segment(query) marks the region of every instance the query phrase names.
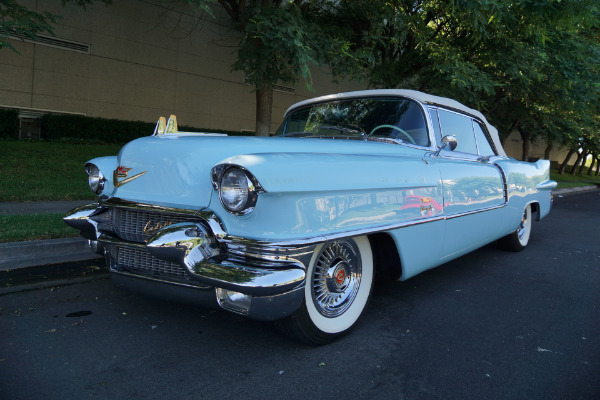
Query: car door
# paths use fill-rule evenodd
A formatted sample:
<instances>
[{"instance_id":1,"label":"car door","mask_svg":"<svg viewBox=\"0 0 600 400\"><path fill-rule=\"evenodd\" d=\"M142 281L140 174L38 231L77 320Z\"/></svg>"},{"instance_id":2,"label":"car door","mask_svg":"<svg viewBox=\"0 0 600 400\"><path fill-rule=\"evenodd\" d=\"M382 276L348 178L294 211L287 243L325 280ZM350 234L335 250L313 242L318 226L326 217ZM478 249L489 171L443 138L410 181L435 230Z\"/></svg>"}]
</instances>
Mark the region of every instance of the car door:
<instances>
[{"instance_id":1,"label":"car door","mask_svg":"<svg viewBox=\"0 0 600 400\"><path fill-rule=\"evenodd\" d=\"M436 162L441 171L446 227L443 254L444 258L456 257L495 239L499 231L498 226L500 214L496 211L505 204L504 179L501 169L489 161L491 157L496 156L482 125L475 119L467 115L450 110L438 108L430 110L433 121L439 123L439 137L454 135L457 140L457 148L453 151L442 149Z\"/></svg>"}]
</instances>

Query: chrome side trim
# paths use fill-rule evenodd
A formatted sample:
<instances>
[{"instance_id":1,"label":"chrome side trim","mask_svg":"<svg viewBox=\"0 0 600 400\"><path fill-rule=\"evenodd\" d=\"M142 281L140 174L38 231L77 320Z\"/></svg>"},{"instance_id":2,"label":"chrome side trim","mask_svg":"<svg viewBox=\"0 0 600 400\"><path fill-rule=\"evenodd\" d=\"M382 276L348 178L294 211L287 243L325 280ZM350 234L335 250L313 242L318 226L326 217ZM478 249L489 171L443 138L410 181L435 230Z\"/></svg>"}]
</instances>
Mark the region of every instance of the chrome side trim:
<instances>
[{"instance_id":1,"label":"chrome side trim","mask_svg":"<svg viewBox=\"0 0 600 400\"><path fill-rule=\"evenodd\" d=\"M325 242L329 240L335 240L350 237L367 235L383 231L398 229L421 224L434 222L446 219L445 216L430 217L422 218L374 227L356 230L348 231L302 239L286 241L275 241L271 242L265 241L260 241L232 236L228 236L224 238L223 242L230 246L230 243L236 243L249 244L257 246L272 246L284 248L285 247L299 247L303 246L314 245Z\"/></svg>"},{"instance_id":2,"label":"chrome side trim","mask_svg":"<svg viewBox=\"0 0 600 400\"><path fill-rule=\"evenodd\" d=\"M508 204L509 199L508 196L508 190L507 179L506 175L503 170L498 164L494 163L493 165L499 170L503 184L504 198L505 203Z\"/></svg>"},{"instance_id":3,"label":"chrome side trim","mask_svg":"<svg viewBox=\"0 0 600 400\"><path fill-rule=\"evenodd\" d=\"M541 190L551 190L556 188L557 186L557 182L552 180L547 180L543 182L536 185L536 189Z\"/></svg>"},{"instance_id":4,"label":"chrome side trim","mask_svg":"<svg viewBox=\"0 0 600 400\"><path fill-rule=\"evenodd\" d=\"M446 219L453 219L459 217L470 215L487 211L489 211L502 208L507 206L507 203L503 203L503 204L475 210L471 210L471 211L454 214L447 216L446 215Z\"/></svg>"},{"instance_id":5,"label":"chrome side trim","mask_svg":"<svg viewBox=\"0 0 600 400\"><path fill-rule=\"evenodd\" d=\"M273 244L264 244L254 243L246 239L242 241L230 241L226 242L227 250L228 254L237 257L265 260L273 265L277 264L281 265L289 263L292 264L301 264L303 268L307 267L315 247L315 244L307 245L281 246Z\"/></svg>"}]
</instances>

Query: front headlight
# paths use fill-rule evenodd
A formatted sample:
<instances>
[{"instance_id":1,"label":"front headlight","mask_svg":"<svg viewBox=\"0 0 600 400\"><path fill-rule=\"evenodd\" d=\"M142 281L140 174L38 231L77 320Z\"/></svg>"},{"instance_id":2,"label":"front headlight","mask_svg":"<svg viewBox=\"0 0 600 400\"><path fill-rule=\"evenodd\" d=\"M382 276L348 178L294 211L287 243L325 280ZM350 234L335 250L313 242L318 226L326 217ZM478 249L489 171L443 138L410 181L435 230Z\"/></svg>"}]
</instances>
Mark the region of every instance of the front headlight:
<instances>
[{"instance_id":1,"label":"front headlight","mask_svg":"<svg viewBox=\"0 0 600 400\"><path fill-rule=\"evenodd\" d=\"M96 194L100 194L104 187L105 178L96 165L92 164L86 164L85 169L88 175L88 181L90 189Z\"/></svg>"},{"instance_id":2,"label":"front headlight","mask_svg":"<svg viewBox=\"0 0 600 400\"><path fill-rule=\"evenodd\" d=\"M220 199L223 206L226 210L234 214L239 215L247 214L253 211L257 201L258 193L263 191L260 185L254 176L242 167L227 165L220 165L213 168L211 177L214 187L218 190Z\"/></svg>"},{"instance_id":3,"label":"front headlight","mask_svg":"<svg viewBox=\"0 0 600 400\"><path fill-rule=\"evenodd\" d=\"M233 167L225 171L220 180L220 192L221 200L225 208L233 212L239 212L243 210L248 200L249 188L248 180L245 174L241 169Z\"/></svg>"}]
</instances>

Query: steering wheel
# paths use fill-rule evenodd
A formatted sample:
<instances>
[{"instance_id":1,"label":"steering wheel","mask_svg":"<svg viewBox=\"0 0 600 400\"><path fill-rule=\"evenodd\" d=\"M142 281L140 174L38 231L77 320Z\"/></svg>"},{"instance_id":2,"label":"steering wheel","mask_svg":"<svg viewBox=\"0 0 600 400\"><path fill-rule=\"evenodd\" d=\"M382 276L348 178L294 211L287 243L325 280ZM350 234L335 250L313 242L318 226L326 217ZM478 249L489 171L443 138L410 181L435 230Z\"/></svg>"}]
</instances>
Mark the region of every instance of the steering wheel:
<instances>
[{"instance_id":1,"label":"steering wheel","mask_svg":"<svg viewBox=\"0 0 600 400\"><path fill-rule=\"evenodd\" d=\"M412 144L416 144L416 143L412 137L407 132L400 128L394 125L383 124L383 125L376 126L370 133L369 136L373 135L374 132L382 128L390 128L399 132L405 136Z\"/></svg>"}]
</instances>

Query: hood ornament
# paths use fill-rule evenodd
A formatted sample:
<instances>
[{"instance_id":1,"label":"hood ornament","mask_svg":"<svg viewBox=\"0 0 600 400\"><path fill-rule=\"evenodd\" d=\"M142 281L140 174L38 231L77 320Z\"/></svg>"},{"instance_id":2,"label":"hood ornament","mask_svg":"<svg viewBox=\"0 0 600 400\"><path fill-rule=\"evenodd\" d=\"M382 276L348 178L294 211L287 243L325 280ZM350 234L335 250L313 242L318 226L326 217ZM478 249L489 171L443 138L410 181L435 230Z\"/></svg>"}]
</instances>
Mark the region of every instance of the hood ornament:
<instances>
[{"instance_id":1,"label":"hood ornament","mask_svg":"<svg viewBox=\"0 0 600 400\"><path fill-rule=\"evenodd\" d=\"M117 188L130 182L134 180L148 172L146 171L142 172L128 178L127 179L128 171L133 169L120 165L113 171L113 185ZM119 182L118 178L127 178L120 181Z\"/></svg>"}]
</instances>

